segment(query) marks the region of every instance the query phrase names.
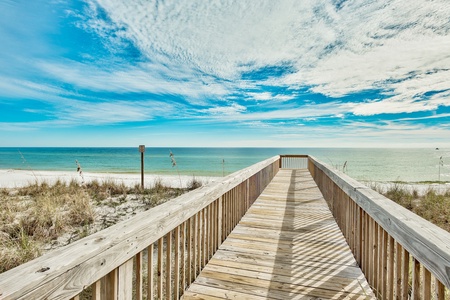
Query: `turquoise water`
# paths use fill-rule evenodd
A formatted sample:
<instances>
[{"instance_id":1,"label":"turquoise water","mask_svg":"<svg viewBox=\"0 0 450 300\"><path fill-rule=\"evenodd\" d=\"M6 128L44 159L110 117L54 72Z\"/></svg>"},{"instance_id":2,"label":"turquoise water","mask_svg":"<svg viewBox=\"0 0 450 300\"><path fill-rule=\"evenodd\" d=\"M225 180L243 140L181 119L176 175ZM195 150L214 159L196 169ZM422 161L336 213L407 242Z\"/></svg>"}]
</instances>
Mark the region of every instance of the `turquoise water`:
<instances>
[{"instance_id":1,"label":"turquoise water","mask_svg":"<svg viewBox=\"0 0 450 300\"><path fill-rule=\"evenodd\" d=\"M145 173L177 175L177 168L181 174L200 176L219 176L226 175L278 154L309 154L330 165L341 170L346 161L345 173L358 180L379 181L437 181L439 177L443 181L450 181L450 149L387 149L343 148L155 148L147 147L145 154ZM0 169L76 171L76 159L80 163L84 172L101 172L136 173L140 172L140 154L137 148L0 148ZM178 166L173 168L169 154L172 150ZM439 167L439 159L442 155L443 165Z\"/></svg>"}]
</instances>

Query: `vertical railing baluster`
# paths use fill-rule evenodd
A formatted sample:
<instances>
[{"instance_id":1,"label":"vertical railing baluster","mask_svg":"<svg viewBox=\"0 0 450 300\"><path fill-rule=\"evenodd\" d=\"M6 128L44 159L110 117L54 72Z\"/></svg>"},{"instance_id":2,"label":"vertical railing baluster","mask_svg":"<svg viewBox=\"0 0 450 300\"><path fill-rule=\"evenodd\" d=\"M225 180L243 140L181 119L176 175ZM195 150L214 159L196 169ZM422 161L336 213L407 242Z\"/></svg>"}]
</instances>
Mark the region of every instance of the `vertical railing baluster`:
<instances>
[{"instance_id":1,"label":"vertical railing baluster","mask_svg":"<svg viewBox=\"0 0 450 300\"><path fill-rule=\"evenodd\" d=\"M379 253L380 246L379 229L379 225L374 220L374 247L373 251L374 261L373 268L374 272L373 277L373 281L372 285L375 289L375 295L379 294L378 293L379 285L379 275L378 277L379 271L380 258Z\"/></svg>"},{"instance_id":2,"label":"vertical railing baluster","mask_svg":"<svg viewBox=\"0 0 450 300\"><path fill-rule=\"evenodd\" d=\"M135 288L136 292L136 300L142 300L143 298L142 292L143 292L142 282L143 278L142 259L142 252L140 252L136 254L136 260L135 264L136 268L135 275L136 276L135 279L136 284Z\"/></svg>"},{"instance_id":3,"label":"vertical railing baluster","mask_svg":"<svg viewBox=\"0 0 450 300\"><path fill-rule=\"evenodd\" d=\"M102 298L102 293L101 280L97 280L92 286L92 299L95 300L101 300Z\"/></svg>"},{"instance_id":4,"label":"vertical railing baluster","mask_svg":"<svg viewBox=\"0 0 450 300\"><path fill-rule=\"evenodd\" d=\"M423 292L422 299L425 300L430 300L431 298L431 274L424 266L423 271L423 289L422 294Z\"/></svg>"},{"instance_id":5,"label":"vertical railing baluster","mask_svg":"<svg viewBox=\"0 0 450 300\"><path fill-rule=\"evenodd\" d=\"M153 300L154 298L154 256L153 254L154 250L154 246L152 242L147 248L147 254L148 258L147 265L147 270L148 274L147 279L147 299L149 300Z\"/></svg>"},{"instance_id":6,"label":"vertical railing baluster","mask_svg":"<svg viewBox=\"0 0 450 300\"><path fill-rule=\"evenodd\" d=\"M181 285L180 278L180 230L180 226L179 226L175 228L174 233L175 237L174 246L174 298L177 299L180 297L180 283Z\"/></svg>"},{"instance_id":7,"label":"vertical railing baluster","mask_svg":"<svg viewBox=\"0 0 450 300\"><path fill-rule=\"evenodd\" d=\"M412 295L412 299L415 300L420 300L420 263L417 259L413 257L412 259L413 263L413 272L412 276L413 280Z\"/></svg>"},{"instance_id":8,"label":"vertical railing baluster","mask_svg":"<svg viewBox=\"0 0 450 300\"><path fill-rule=\"evenodd\" d=\"M402 299L407 300L409 295L409 277L410 259L409 252L405 249L403 249L403 258L402 281Z\"/></svg>"},{"instance_id":9,"label":"vertical railing baluster","mask_svg":"<svg viewBox=\"0 0 450 300\"><path fill-rule=\"evenodd\" d=\"M372 218L368 215L370 214L366 214L367 216L367 266L367 275L366 277L369 283L372 282L371 280L373 269L373 256L372 258L373 243L372 238L373 240L372 223Z\"/></svg>"},{"instance_id":10,"label":"vertical railing baluster","mask_svg":"<svg viewBox=\"0 0 450 300\"><path fill-rule=\"evenodd\" d=\"M196 276L201 273L202 257L202 221L201 210L197 215L197 242L196 240L197 246L197 267L196 265L197 271Z\"/></svg>"},{"instance_id":11,"label":"vertical railing baluster","mask_svg":"<svg viewBox=\"0 0 450 300\"><path fill-rule=\"evenodd\" d=\"M393 299L394 281L394 240L389 234L388 239L389 246L388 251L388 263L389 261L388 268L388 281L387 286L388 284L388 289L387 293L389 299Z\"/></svg>"},{"instance_id":12,"label":"vertical railing baluster","mask_svg":"<svg viewBox=\"0 0 450 300\"><path fill-rule=\"evenodd\" d=\"M396 260L396 265L395 278L394 282L396 282L395 297L396 295L395 299L401 299L402 280L403 281L404 280L402 277L402 260L403 248L397 241L396 246L396 256L395 254Z\"/></svg>"},{"instance_id":13,"label":"vertical railing baluster","mask_svg":"<svg viewBox=\"0 0 450 300\"><path fill-rule=\"evenodd\" d=\"M205 207L202 211L202 220L203 218L202 225L202 270L206 264L207 248L207 210Z\"/></svg>"},{"instance_id":14,"label":"vertical railing baluster","mask_svg":"<svg viewBox=\"0 0 450 300\"><path fill-rule=\"evenodd\" d=\"M445 298L445 286L437 279L435 279L435 296L437 300L444 300Z\"/></svg>"},{"instance_id":15,"label":"vertical railing baluster","mask_svg":"<svg viewBox=\"0 0 450 300\"><path fill-rule=\"evenodd\" d=\"M172 272L172 231L170 231L166 236L166 259L165 264L166 262L165 283L165 289L166 299L170 300L172 295L172 288L171 290L172 282L171 278Z\"/></svg>"},{"instance_id":16,"label":"vertical railing baluster","mask_svg":"<svg viewBox=\"0 0 450 300\"><path fill-rule=\"evenodd\" d=\"M194 251L192 250L193 238L193 234L192 225L193 217L191 217L187 222L187 269L186 267L187 274L187 278L188 282L187 286L189 286L193 282L192 277L192 256Z\"/></svg>"},{"instance_id":17,"label":"vertical railing baluster","mask_svg":"<svg viewBox=\"0 0 450 300\"><path fill-rule=\"evenodd\" d=\"M193 272L194 270L193 276L194 274L192 281L193 282L197 276L198 272L197 274L198 253L198 215L197 213L194 217L193 232Z\"/></svg>"},{"instance_id":18,"label":"vertical railing baluster","mask_svg":"<svg viewBox=\"0 0 450 300\"><path fill-rule=\"evenodd\" d=\"M180 255L181 265L181 289L182 293L187 288L186 283L186 255L188 250L186 248L186 225L188 221L188 220L181 224L181 251Z\"/></svg>"},{"instance_id":19,"label":"vertical railing baluster","mask_svg":"<svg viewBox=\"0 0 450 300\"><path fill-rule=\"evenodd\" d=\"M131 259L120 266L119 265L118 272L118 295L117 299L120 300L128 300L132 298L132 293L133 287L132 283L133 275L133 259Z\"/></svg>"},{"instance_id":20,"label":"vertical railing baluster","mask_svg":"<svg viewBox=\"0 0 450 300\"><path fill-rule=\"evenodd\" d=\"M218 236L217 237L217 249L221 243L222 245L223 239L222 241L223 235L223 223L224 219L223 214L223 204L224 206L223 197L224 199L223 195L219 197L218 202L218 213L217 232Z\"/></svg>"},{"instance_id":21,"label":"vertical railing baluster","mask_svg":"<svg viewBox=\"0 0 450 300\"><path fill-rule=\"evenodd\" d=\"M158 287L158 291L157 298L159 299L163 299L163 241L164 237L161 237L158 241Z\"/></svg>"}]
</instances>

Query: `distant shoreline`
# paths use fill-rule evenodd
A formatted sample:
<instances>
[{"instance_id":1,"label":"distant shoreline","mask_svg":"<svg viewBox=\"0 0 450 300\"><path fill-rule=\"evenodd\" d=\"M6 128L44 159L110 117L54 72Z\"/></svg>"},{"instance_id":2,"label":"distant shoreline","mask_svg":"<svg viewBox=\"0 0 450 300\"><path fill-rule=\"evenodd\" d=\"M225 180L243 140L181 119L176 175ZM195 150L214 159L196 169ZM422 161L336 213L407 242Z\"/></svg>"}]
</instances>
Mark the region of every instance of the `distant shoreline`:
<instances>
[{"instance_id":1,"label":"distant shoreline","mask_svg":"<svg viewBox=\"0 0 450 300\"><path fill-rule=\"evenodd\" d=\"M86 182L90 182L97 180L100 182L109 181L113 181L120 184L121 183L131 187L141 183L141 178L139 173L111 173L89 172L83 172L83 179L76 171L40 171L5 169L0 169L0 188L18 188L37 183L44 183L53 184L59 180L67 183L74 181L79 183ZM222 177L207 176L177 175L171 175L147 174L144 175L144 187L152 187L157 180L160 180L162 184L175 188L186 187L194 178L204 184L214 181Z\"/></svg>"},{"instance_id":2,"label":"distant shoreline","mask_svg":"<svg viewBox=\"0 0 450 300\"><path fill-rule=\"evenodd\" d=\"M96 180L100 182L111 181L120 184L122 183L130 187L140 184L141 178L139 173L122 173L116 172L112 173L92 172L83 172L83 179L76 171L40 171L5 169L0 169L0 188L18 188L37 183L44 183L53 184L59 180L66 183L73 181L80 183L84 180L86 183ZM222 177L209 176L175 175L147 174L144 175L144 187L152 187L156 181L161 181L161 183L167 186L177 188L182 187L186 187L194 178L203 184L207 184L221 179ZM446 182L438 183L394 182L382 181L384 182L368 181L360 181L370 187L374 185L381 189L381 191L385 191L394 186L398 185L410 191L416 190L421 196L430 189L434 190L438 193L444 192L450 188L450 183Z\"/></svg>"}]
</instances>

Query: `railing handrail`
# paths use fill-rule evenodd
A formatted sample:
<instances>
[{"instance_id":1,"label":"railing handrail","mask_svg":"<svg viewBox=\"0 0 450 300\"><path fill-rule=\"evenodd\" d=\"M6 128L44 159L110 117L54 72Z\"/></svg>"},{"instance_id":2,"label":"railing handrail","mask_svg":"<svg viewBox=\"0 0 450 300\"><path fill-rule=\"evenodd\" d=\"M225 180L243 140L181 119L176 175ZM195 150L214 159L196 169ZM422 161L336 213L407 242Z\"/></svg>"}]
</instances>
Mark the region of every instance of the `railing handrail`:
<instances>
[{"instance_id":1,"label":"railing handrail","mask_svg":"<svg viewBox=\"0 0 450 300\"><path fill-rule=\"evenodd\" d=\"M326 164L319 161L316 158L309 156L310 161L323 172L385 230L390 235L398 242L414 257L421 263L438 279L448 288L450 288L450 233L442 229L368 187L337 170L334 170Z\"/></svg>"},{"instance_id":2,"label":"railing handrail","mask_svg":"<svg viewBox=\"0 0 450 300\"><path fill-rule=\"evenodd\" d=\"M156 241L230 190L277 161L281 157L275 156L229 175L222 179L190 192L117 224L40 257L6 272L0 274L0 299L44 298L50 294L54 298L65 298L75 296L85 287L95 282L128 260L148 246Z\"/></svg>"}]
</instances>

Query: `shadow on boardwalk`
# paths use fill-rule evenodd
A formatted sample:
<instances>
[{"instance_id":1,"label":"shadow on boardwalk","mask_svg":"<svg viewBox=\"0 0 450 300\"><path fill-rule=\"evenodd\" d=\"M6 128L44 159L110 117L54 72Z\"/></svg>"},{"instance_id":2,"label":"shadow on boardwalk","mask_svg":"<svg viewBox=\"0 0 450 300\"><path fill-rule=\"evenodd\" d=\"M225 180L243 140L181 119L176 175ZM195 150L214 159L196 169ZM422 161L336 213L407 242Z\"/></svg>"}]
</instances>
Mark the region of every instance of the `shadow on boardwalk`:
<instances>
[{"instance_id":1,"label":"shadow on boardwalk","mask_svg":"<svg viewBox=\"0 0 450 300\"><path fill-rule=\"evenodd\" d=\"M281 202L285 197L284 211L277 248L274 259L272 278L267 297L273 299L375 299L361 271L357 265L346 242L325 202L321 193L307 170L292 170L290 175L289 186L285 195L280 195L277 200Z\"/></svg>"}]
</instances>

